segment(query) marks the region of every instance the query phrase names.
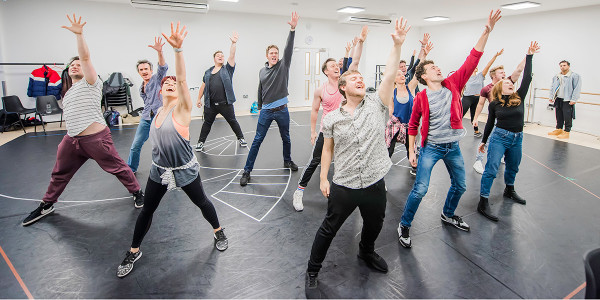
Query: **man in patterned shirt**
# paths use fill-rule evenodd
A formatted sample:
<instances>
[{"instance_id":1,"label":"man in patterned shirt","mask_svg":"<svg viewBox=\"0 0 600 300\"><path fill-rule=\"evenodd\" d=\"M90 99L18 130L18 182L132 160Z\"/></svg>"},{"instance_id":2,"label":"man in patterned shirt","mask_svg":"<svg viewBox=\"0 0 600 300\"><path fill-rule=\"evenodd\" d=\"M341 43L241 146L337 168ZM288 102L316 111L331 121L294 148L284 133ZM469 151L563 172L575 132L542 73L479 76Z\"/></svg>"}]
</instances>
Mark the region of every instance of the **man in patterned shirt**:
<instances>
[{"instance_id":1,"label":"man in patterned shirt","mask_svg":"<svg viewBox=\"0 0 600 300\"><path fill-rule=\"evenodd\" d=\"M322 132L324 139L321 162L320 187L324 196L328 198L328 207L326 217L315 236L305 278L305 290L307 298L320 297L317 278L329 247L337 232L353 211L358 207L363 218L363 226L358 256L370 267L384 273L388 271L387 263L375 251L375 242L383 226L386 204L386 195L384 179L392 164L388 154L384 136L387 108L393 99L395 72L387 73L383 79L379 90L376 94L365 97L365 86L362 75L356 70L349 70L339 78L338 85L339 91L346 99L340 108L329 113L324 119ZM410 28L403 19L396 21L395 30L392 36L394 44L386 65L387 70L396 69L400 60L400 50ZM333 184L329 183L327 176L333 156L335 160Z\"/></svg>"},{"instance_id":2,"label":"man in patterned shirt","mask_svg":"<svg viewBox=\"0 0 600 300\"><path fill-rule=\"evenodd\" d=\"M63 102L67 133L58 147L56 163L52 171L51 181L40 205L22 222L23 226L30 225L54 211L53 205L58 199L77 170L89 159L95 160L103 170L116 176L119 180L134 196L135 207L142 207L144 197L139 184L130 168L119 156L114 146L110 132L102 116L101 108L102 84L90 59L90 54L82 32L85 24L81 22L81 16L78 20L74 14L72 19L68 16L71 26L65 28L76 34L78 52L79 56L70 63L69 75L74 83L65 95Z\"/></svg>"}]
</instances>

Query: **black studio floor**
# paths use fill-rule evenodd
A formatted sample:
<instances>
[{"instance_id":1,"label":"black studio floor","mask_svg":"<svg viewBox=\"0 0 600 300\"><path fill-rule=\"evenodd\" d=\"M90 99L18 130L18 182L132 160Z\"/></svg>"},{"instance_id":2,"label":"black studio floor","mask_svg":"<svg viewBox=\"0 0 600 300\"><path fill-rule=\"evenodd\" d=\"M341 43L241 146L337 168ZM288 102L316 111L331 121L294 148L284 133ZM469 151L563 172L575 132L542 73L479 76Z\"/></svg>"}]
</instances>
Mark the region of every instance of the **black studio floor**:
<instances>
[{"instance_id":1,"label":"black studio floor","mask_svg":"<svg viewBox=\"0 0 600 300\"><path fill-rule=\"evenodd\" d=\"M260 150L251 185L239 187L239 177L249 150L237 147L227 122L218 118L207 141L206 152L198 154L205 191L215 205L230 242L229 250L221 253L213 249L212 229L182 191L168 192L154 216L153 225L142 245L143 255L132 273L124 279L116 278L116 270L130 244L137 215L127 191L112 175L105 173L91 160L80 169L61 197L54 213L29 227L21 227L20 222L37 204L46 190L58 145L65 132L46 136L27 134L0 147L0 246L6 255L0 262L0 298L26 298L26 288L34 298L303 298L305 269L313 238L326 212L326 200L319 192L318 172L305 190L304 212L295 212L290 202L302 170L291 173L282 166L282 148L278 130L271 129ZM390 270L388 274L373 273L357 256L361 220L358 210L350 217L333 242L320 275L320 289L326 298L564 298L585 281L582 256L585 251L600 246L600 163L600 151L525 134L523 158L517 180L517 191L528 200L526 207L502 199L502 172L496 180L491 193L492 208L502 220L494 224L476 213L481 176L471 168L479 139L473 138L471 130L461 142L467 173L467 191L462 198L457 211L473 229L468 233L442 225L439 216L449 185L449 177L442 162L435 167L428 194L421 204L411 230L413 249L403 249L398 242L397 226L413 182L408 172L404 151L397 152L392 159L395 164L387 175L388 199L385 224L376 244L378 253L387 260ZM291 112L292 158L302 167L311 155L309 112ZM120 156L126 160L136 126L126 126L111 132ZM149 171L151 146L148 142L143 148L138 180L145 187ZM257 116L239 117L249 143L253 140ZM197 140L202 120L194 120L191 128L192 144ZM573 297L582 299L583 291Z\"/></svg>"}]
</instances>

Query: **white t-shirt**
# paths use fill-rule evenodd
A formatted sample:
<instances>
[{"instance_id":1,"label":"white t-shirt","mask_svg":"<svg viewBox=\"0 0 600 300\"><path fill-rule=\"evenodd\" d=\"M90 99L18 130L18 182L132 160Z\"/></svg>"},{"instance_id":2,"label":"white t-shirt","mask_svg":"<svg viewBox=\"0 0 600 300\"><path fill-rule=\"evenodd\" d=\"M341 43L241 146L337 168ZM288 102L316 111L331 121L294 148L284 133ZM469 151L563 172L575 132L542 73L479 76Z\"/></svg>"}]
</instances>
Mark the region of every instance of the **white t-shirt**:
<instances>
[{"instance_id":1,"label":"white t-shirt","mask_svg":"<svg viewBox=\"0 0 600 300\"><path fill-rule=\"evenodd\" d=\"M102 81L98 79L96 81L93 85L88 84L84 78L71 86L65 95L63 100L64 116L68 135L72 137L78 135L93 123L96 122L102 125L106 125L106 122L103 117L101 109L102 89Z\"/></svg>"}]
</instances>

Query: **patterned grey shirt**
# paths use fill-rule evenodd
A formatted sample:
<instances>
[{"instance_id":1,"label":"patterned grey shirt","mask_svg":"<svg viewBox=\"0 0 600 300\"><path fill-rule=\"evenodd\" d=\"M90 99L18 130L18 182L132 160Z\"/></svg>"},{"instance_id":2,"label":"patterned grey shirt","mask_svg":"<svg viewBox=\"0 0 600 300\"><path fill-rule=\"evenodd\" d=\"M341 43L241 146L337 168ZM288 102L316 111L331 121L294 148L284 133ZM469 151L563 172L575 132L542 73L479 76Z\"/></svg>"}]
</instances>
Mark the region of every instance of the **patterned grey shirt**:
<instances>
[{"instance_id":1,"label":"patterned grey shirt","mask_svg":"<svg viewBox=\"0 0 600 300\"><path fill-rule=\"evenodd\" d=\"M428 138L427 139L427 143L439 144L459 141L466 133L466 129L453 129L451 126L451 107L452 93L448 88L444 87L441 90L433 92L428 89L426 91L430 109Z\"/></svg>"},{"instance_id":2,"label":"patterned grey shirt","mask_svg":"<svg viewBox=\"0 0 600 300\"><path fill-rule=\"evenodd\" d=\"M466 84L463 95L468 96L479 95L481 90L484 86L484 78L485 80L483 73L479 73L470 77Z\"/></svg>"},{"instance_id":3,"label":"patterned grey shirt","mask_svg":"<svg viewBox=\"0 0 600 300\"><path fill-rule=\"evenodd\" d=\"M360 189L368 187L382 179L388 172L392 164L387 151L385 140L385 134L386 108L377 94L366 96L356 108L353 115L345 111L341 107L331 112L324 118L322 131L324 138L333 138L334 146L333 156L335 160L333 182L351 189Z\"/></svg>"}]
</instances>

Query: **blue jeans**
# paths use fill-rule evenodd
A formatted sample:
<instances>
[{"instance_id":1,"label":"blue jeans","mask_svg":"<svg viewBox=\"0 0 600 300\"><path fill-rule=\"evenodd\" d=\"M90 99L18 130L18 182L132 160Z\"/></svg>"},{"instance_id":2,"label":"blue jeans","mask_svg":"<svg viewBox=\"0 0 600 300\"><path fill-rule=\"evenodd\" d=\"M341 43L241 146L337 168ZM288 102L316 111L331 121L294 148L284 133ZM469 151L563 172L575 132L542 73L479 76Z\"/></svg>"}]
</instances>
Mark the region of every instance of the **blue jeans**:
<instances>
[{"instance_id":1,"label":"blue jeans","mask_svg":"<svg viewBox=\"0 0 600 300\"><path fill-rule=\"evenodd\" d=\"M277 123L283 144L283 154L284 162L291 161L291 143L289 131L290 118L289 115L288 108L286 107L278 111L273 111L269 109L262 109L259 116L256 133L248 155L244 171L251 172L253 168L260 147L273 120Z\"/></svg>"},{"instance_id":2,"label":"blue jeans","mask_svg":"<svg viewBox=\"0 0 600 300\"><path fill-rule=\"evenodd\" d=\"M132 145L131 145L129 157L127 163L133 172L136 172L139 166L140 154L142 147L149 137L149 133L152 120L147 120L141 119L136 132Z\"/></svg>"},{"instance_id":3,"label":"blue jeans","mask_svg":"<svg viewBox=\"0 0 600 300\"><path fill-rule=\"evenodd\" d=\"M522 146L523 132L513 132L496 127L489 140L487 161L481 181L480 196L488 198L493 181L495 179L500 163L502 157L505 156L505 165L504 180L506 185L514 185L516 175L518 171L522 156Z\"/></svg>"},{"instance_id":4,"label":"blue jeans","mask_svg":"<svg viewBox=\"0 0 600 300\"><path fill-rule=\"evenodd\" d=\"M415 214L422 199L427 192L429 185L432 169L439 160L443 160L451 179L451 185L443 209L443 214L448 217L453 217L459 201L466 188L464 161L457 141L452 143L436 144L427 143L420 151L420 155L418 159L417 173L415 182L407 200L400 224L406 227L410 227Z\"/></svg>"}]
</instances>

